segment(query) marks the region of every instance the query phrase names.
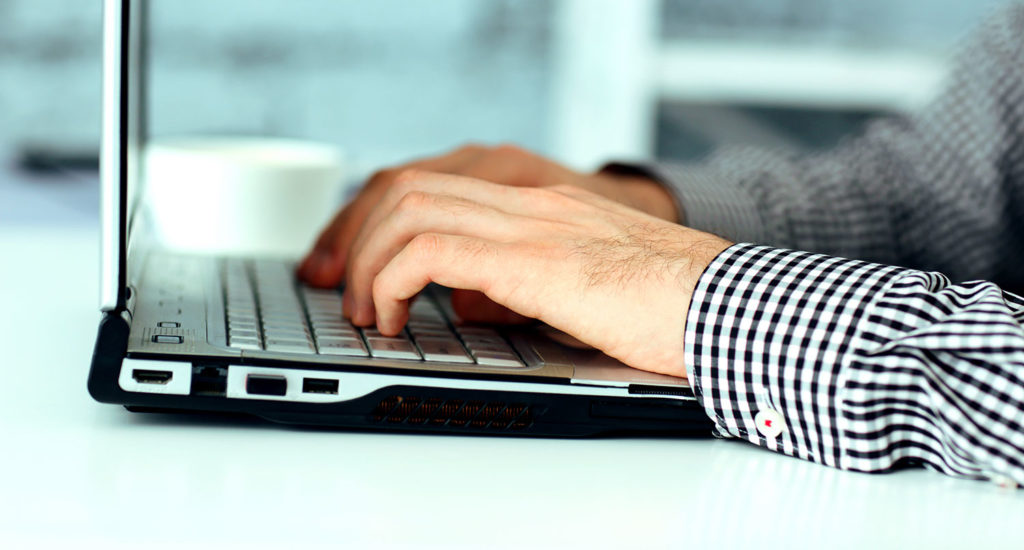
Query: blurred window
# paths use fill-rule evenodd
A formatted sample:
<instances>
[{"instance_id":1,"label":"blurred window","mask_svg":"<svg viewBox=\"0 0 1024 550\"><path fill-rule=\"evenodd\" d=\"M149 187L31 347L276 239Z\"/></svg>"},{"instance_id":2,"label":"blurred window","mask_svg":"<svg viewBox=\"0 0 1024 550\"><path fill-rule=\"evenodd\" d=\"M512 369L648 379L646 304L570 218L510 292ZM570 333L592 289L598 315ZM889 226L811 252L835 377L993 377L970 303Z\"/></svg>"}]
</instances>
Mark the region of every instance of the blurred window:
<instances>
[{"instance_id":1,"label":"blurred window","mask_svg":"<svg viewBox=\"0 0 1024 550\"><path fill-rule=\"evenodd\" d=\"M585 168L607 159L649 157L692 159L722 144L735 143L791 147L827 147L877 114L913 110L933 96L946 70L950 46L998 3L991 0L534 0L152 0L151 130L153 134L229 133L282 135L329 141L344 147L359 173L411 157L439 152L468 141L515 142ZM0 87L0 143L11 149L39 143L79 150L99 144L100 2L68 2L64 0L5 0L0 5L0 71L8 85Z\"/></svg>"}]
</instances>

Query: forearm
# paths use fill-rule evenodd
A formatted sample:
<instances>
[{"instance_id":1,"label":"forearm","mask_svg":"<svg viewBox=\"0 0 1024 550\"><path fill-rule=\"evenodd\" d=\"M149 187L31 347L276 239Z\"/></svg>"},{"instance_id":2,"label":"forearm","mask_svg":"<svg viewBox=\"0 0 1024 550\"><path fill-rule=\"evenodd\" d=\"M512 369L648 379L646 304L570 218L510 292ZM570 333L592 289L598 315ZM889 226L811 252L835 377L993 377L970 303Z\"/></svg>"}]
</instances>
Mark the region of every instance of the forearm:
<instances>
[{"instance_id":1,"label":"forearm","mask_svg":"<svg viewBox=\"0 0 1024 550\"><path fill-rule=\"evenodd\" d=\"M723 435L741 438L776 451L836 467L862 471L881 471L911 460L951 475L999 479L1005 477L1024 483L1024 301L987 282L955 286L940 275L820 255L739 244L723 252L700 278L687 318L685 340L688 375L701 402ZM783 419L782 432L775 436L756 420L760 411L774 411Z\"/></svg>"}]
</instances>

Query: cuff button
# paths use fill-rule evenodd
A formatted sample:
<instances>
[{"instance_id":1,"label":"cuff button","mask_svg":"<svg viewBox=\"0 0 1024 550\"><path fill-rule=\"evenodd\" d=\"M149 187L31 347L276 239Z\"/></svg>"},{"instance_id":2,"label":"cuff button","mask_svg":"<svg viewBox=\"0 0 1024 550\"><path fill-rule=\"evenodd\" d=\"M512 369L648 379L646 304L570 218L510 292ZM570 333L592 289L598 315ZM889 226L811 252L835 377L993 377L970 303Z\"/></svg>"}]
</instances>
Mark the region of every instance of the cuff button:
<instances>
[{"instance_id":1,"label":"cuff button","mask_svg":"<svg viewBox=\"0 0 1024 550\"><path fill-rule=\"evenodd\" d=\"M758 432L763 436L769 439L774 439L784 432L786 427L783 417L776 411L769 409L758 411L754 419Z\"/></svg>"}]
</instances>

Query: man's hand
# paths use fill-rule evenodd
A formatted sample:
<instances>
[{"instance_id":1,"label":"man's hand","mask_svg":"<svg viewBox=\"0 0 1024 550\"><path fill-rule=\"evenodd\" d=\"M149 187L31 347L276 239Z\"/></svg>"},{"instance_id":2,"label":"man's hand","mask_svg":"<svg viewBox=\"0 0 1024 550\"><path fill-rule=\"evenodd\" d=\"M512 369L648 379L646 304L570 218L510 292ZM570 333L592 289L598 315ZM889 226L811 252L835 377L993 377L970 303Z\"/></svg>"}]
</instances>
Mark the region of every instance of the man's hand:
<instances>
[{"instance_id":1,"label":"man's hand","mask_svg":"<svg viewBox=\"0 0 1024 550\"><path fill-rule=\"evenodd\" d=\"M450 288L474 291L524 317L538 319L636 368L685 377L682 338L689 301L697 279L712 259L731 244L717 237L670 223L573 185L542 187L512 187L465 177L409 170L398 174L365 216L348 254L345 312L357 326L377 325L382 334L397 334L408 320L408 302L431 281Z\"/></svg>"},{"instance_id":2,"label":"man's hand","mask_svg":"<svg viewBox=\"0 0 1024 550\"><path fill-rule=\"evenodd\" d=\"M471 145L440 156L420 160L377 172L353 201L341 210L320 236L314 248L300 264L299 275L310 284L325 287L339 286L351 257L351 244L370 213L395 181L397 175L411 169L465 176L505 185L525 187L541 187L557 185L571 185L580 187L670 221L678 221L673 199L661 185L647 178L606 173L588 174L578 173L537 155L513 146L486 147Z\"/></svg>"}]
</instances>

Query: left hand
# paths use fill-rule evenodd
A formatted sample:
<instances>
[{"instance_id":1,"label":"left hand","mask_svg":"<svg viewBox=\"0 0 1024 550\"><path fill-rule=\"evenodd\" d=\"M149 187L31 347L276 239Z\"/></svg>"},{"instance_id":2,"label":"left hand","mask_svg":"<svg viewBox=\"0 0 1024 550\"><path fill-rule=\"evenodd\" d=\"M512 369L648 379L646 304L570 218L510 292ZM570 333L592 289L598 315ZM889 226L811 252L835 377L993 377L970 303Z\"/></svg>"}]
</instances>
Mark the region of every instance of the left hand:
<instances>
[{"instance_id":1,"label":"left hand","mask_svg":"<svg viewBox=\"0 0 1024 550\"><path fill-rule=\"evenodd\" d=\"M731 244L723 239L656 218L572 185L536 188L505 186L465 177L410 171L400 174L367 218L353 242L345 314L361 327L376 323L382 334L397 335L408 319L408 302L431 281L450 288L472 290L524 317L538 319L638 369L685 377L682 340L690 298L698 278L714 258Z\"/></svg>"},{"instance_id":2,"label":"left hand","mask_svg":"<svg viewBox=\"0 0 1024 550\"><path fill-rule=\"evenodd\" d=\"M346 275L352 243L371 212L399 175L410 170L428 171L468 177L505 185L521 187L542 187L563 184L578 186L669 221L680 221L673 197L663 185L648 177L610 172L584 173L575 171L552 160L510 144L492 147L470 144L440 155L414 160L401 165L381 169L372 175L352 201L339 211L318 237L314 246L299 265L298 275L309 284L323 288L337 287ZM472 293L455 293L459 299Z\"/></svg>"}]
</instances>

